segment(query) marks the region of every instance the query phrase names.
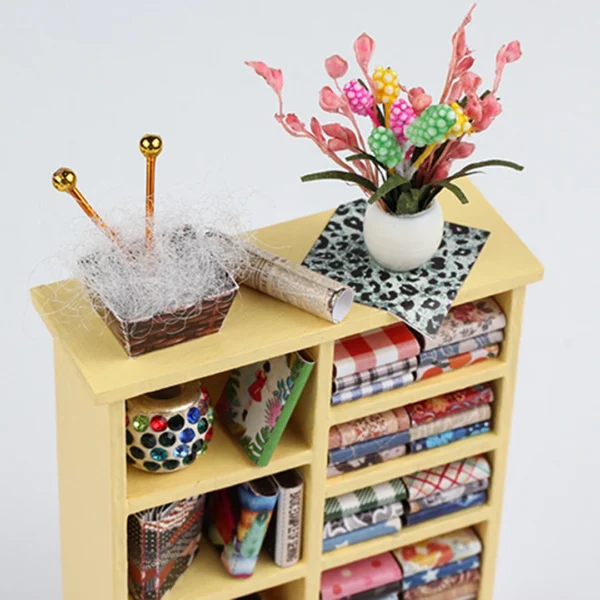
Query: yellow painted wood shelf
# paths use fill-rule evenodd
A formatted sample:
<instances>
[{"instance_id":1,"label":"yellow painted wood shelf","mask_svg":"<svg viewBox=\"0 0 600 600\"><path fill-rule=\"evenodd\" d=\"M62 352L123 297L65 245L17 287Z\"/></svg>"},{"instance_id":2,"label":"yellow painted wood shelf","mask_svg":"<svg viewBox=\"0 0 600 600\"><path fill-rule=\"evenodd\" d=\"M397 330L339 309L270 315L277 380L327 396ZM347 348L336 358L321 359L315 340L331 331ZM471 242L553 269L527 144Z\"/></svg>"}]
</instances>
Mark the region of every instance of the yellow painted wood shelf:
<instances>
[{"instance_id":1,"label":"yellow painted wood shelf","mask_svg":"<svg viewBox=\"0 0 600 600\"><path fill-rule=\"evenodd\" d=\"M34 304L54 337L64 600L128 600L126 527L127 515L143 509L293 468L301 468L306 482L302 561L290 569L280 569L264 553L252 578L237 581L226 574L215 551L203 541L198 558L169 594L170 600L230 600L260 590L271 600L317 600L322 571L468 525L475 525L485 544L479 600L491 600L499 532L525 286L542 278L544 268L468 180L461 185L472 201L461 207L451 195L441 194L446 220L491 230L490 238L454 304L494 296L507 314L506 334L500 357L366 399L331 408L330 403L334 342L343 337L396 322L391 315L355 303L344 321L337 326L249 289L242 288L220 333L130 360L90 306L79 284L70 280L32 289ZM217 397L228 370L306 347L316 357L316 367L270 464L262 469L251 464L237 444L218 425L207 453L188 469L160 477L125 466L125 400L136 395L201 377ZM483 452L492 462L493 475L487 504L404 529L400 533L323 554L321 550L323 513L325 498ZM326 480L327 434L331 425L486 381L495 382L494 426L491 433ZM300 263L333 212L329 211L258 230L256 242L287 258Z\"/></svg>"}]
</instances>

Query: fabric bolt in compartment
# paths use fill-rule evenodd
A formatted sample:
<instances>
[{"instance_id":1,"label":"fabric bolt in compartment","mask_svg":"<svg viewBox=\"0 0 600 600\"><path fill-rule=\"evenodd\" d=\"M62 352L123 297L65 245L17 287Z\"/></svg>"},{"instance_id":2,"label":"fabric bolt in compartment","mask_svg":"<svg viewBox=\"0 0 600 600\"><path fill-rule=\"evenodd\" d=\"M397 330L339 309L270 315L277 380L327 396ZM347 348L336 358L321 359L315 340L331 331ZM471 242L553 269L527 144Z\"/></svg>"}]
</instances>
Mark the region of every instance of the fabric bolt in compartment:
<instances>
[{"instance_id":1,"label":"fabric bolt in compartment","mask_svg":"<svg viewBox=\"0 0 600 600\"><path fill-rule=\"evenodd\" d=\"M419 361L416 356L392 363L384 365L342 377L335 378L333 382L333 392L340 392L344 390L359 387L364 384L377 382L381 380L413 371L417 368Z\"/></svg>"},{"instance_id":2,"label":"fabric bolt in compartment","mask_svg":"<svg viewBox=\"0 0 600 600\"><path fill-rule=\"evenodd\" d=\"M477 493L461 497L456 500L441 504L435 507L424 509L416 513L405 515L404 519L406 526L411 526L446 515L447 515L476 506L484 504L487 500L487 493L482 491Z\"/></svg>"},{"instance_id":3,"label":"fabric bolt in compartment","mask_svg":"<svg viewBox=\"0 0 600 600\"><path fill-rule=\"evenodd\" d=\"M415 379L415 373L409 372L378 381L374 383L368 383L356 388L349 389L333 394L331 402L334 405L355 401L362 398L369 397L387 391L400 388L413 383Z\"/></svg>"},{"instance_id":4,"label":"fabric bolt in compartment","mask_svg":"<svg viewBox=\"0 0 600 600\"><path fill-rule=\"evenodd\" d=\"M323 539L325 540L385 521L404 515L404 507L402 501L389 504L334 520L325 522L323 529Z\"/></svg>"},{"instance_id":5,"label":"fabric bolt in compartment","mask_svg":"<svg viewBox=\"0 0 600 600\"><path fill-rule=\"evenodd\" d=\"M455 486L464 485L483 479L489 479L491 475L491 468L487 459L482 455L457 461L432 469L420 471L408 476L403 477L403 482L410 502L438 492L447 490Z\"/></svg>"},{"instance_id":6,"label":"fabric bolt in compartment","mask_svg":"<svg viewBox=\"0 0 600 600\"><path fill-rule=\"evenodd\" d=\"M467 584L476 584L475 589L476 591L481 577L480 569L474 569L446 577L425 585L413 588L404 593L403 600L423 600L432 598L441 593L451 589L464 586Z\"/></svg>"},{"instance_id":7,"label":"fabric bolt in compartment","mask_svg":"<svg viewBox=\"0 0 600 600\"><path fill-rule=\"evenodd\" d=\"M479 592L479 583L475 582L468 582L442 591L433 595L425 596L423 597L431 600L476 600ZM402 599L406 600L406 596Z\"/></svg>"},{"instance_id":8,"label":"fabric bolt in compartment","mask_svg":"<svg viewBox=\"0 0 600 600\"><path fill-rule=\"evenodd\" d=\"M488 420L492 417L492 410L490 404L485 404L480 406L436 420L414 427L409 430L410 441L415 441L455 429Z\"/></svg>"},{"instance_id":9,"label":"fabric bolt in compartment","mask_svg":"<svg viewBox=\"0 0 600 600\"><path fill-rule=\"evenodd\" d=\"M398 408L371 415L334 426L330 428L328 446L330 450L351 445L363 441L403 431L408 430L411 425L407 410L403 407Z\"/></svg>"},{"instance_id":10,"label":"fabric bolt in compartment","mask_svg":"<svg viewBox=\"0 0 600 600\"><path fill-rule=\"evenodd\" d=\"M346 600L384 600L391 597L394 600L399 600L400 595L402 592L402 585L401 581L388 583L388 584L349 596Z\"/></svg>"},{"instance_id":11,"label":"fabric bolt in compartment","mask_svg":"<svg viewBox=\"0 0 600 600\"><path fill-rule=\"evenodd\" d=\"M423 571L410 576L406 576L402 581L403 593L414 588L428 584L453 575L480 568L481 564L481 557L478 555L448 563L442 566Z\"/></svg>"},{"instance_id":12,"label":"fabric bolt in compartment","mask_svg":"<svg viewBox=\"0 0 600 600\"><path fill-rule=\"evenodd\" d=\"M404 456L407 452L407 446L399 446L373 454L361 458L340 463L332 464L327 467L327 478L334 477L382 463Z\"/></svg>"},{"instance_id":13,"label":"fabric bolt in compartment","mask_svg":"<svg viewBox=\"0 0 600 600\"><path fill-rule=\"evenodd\" d=\"M402 570L390 552L378 555L322 572L321 578L321 600L338 600L390 584L396 583L402 579Z\"/></svg>"},{"instance_id":14,"label":"fabric bolt in compartment","mask_svg":"<svg viewBox=\"0 0 600 600\"><path fill-rule=\"evenodd\" d=\"M420 347L415 336L405 324L400 322L386 327L355 335L335 342L334 351L334 377L338 378L347 376L379 367L417 356L420 351Z\"/></svg>"},{"instance_id":15,"label":"fabric bolt in compartment","mask_svg":"<svg viewBox=\"0 0 600 600\"><path fill-rule=\"evenodd\" d=\"M344 547L380 537L400 531L402 525L402 521L400 517L395 517L387 521L385 521L324 540L322 548L323 552L327 552Z\"/></svg>"},{"instance_id":16,"label":"fabric bolt in compartment","mask_svg":"<svg viewBox=\"0 0 600 600\"><path fill-rule=\"evenodd\" d=\"M430 365L420 366L415 373L415 380L418 381L444 373L452 371L481 362L491 358L496 358L500 352L500 346L496 344L482 348L446 359L442 362Z\"/></svg>"},{"instance_id":17,"label":"fabric bolt in compartment","mask_svg":"<svg viewBox=\"0 0 600 600\"><path fill-rule=\"evenodd\" d=\"M422 510L438 506L442 504L456 500L464 496L474 494L478 492L487 490L489 486L489 479L481 479L465 485L454 486L447 490L442 492L436 492L432 494L413 501L407 502L407 513L413 514Z\"/></svg>"},{"instance_id":18,"label":"fabric bolt in compartment","mask_svg":"<svg viewBox=\"0 0 600 600\"><path fill-rule=\"evenodd\" d=\"M464 439L491 432L491 421L487 420L463 427L447 431L410 442L410 453L416 453L450 444Z\"/></svg>"},{"instance_id":19,"label":"fabric bolt in compartment","mask_svg":"<svg viewBox=\"0 0 600 600\"><path fill-rule=\"evenodd\" d=\"M486 333L471 338L422 352L418 358L419 365L427 365L445 361L449 358L465 353L470 352L491 345L501 343L504 339L504 334L503 330L500 330Z\"/></svg>"},{"instance_id":20,"label":"fabric bolt in compartment","mask_svg":"<svg viewBox=\"0 0 600 600\"><path fill-rule=\"evenodd\" d=\"M399 446L407 444L410 440L410 436L409 431L403 431L393 434L364 441L342 448L335 449L329 451L329 464L341 463L371 455L386 450Z\"/></svg>"},{"instance_id":21,"label":"fabric bolt in compartment","mask_svg":"<svg viewBox=\"0 0 600 600\"><path fill-rule=\"evenodd\" d=\"M326 499L325 506L325 520L329 521L357 513L366 511L380 506L407 499L407 489L402 479L398 478L372 486L367 487L335 497Z\"/></svg>"}]
</instances>

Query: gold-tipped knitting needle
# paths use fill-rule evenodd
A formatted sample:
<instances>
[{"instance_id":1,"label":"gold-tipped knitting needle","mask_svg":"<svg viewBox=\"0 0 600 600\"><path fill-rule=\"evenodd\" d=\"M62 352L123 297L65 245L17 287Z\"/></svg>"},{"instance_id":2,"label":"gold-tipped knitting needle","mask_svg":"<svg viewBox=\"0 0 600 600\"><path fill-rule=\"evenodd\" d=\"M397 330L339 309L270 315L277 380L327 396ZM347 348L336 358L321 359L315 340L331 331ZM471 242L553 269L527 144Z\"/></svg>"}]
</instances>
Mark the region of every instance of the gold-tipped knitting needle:
<instances>
[{"instance_id":1,"label":"gold-tipped knitting needle","mask_svg":"<svg viewBox=\"0 0 600 600\"><path fill-rule=\"evenodd\" d=\"M75 173L66 167L56 170L52 177L52 183L55 189L61 192L67 192L75 199L84 212L101 231L113 241L123 247L122 243L116 232L107 225L96 212L82 194L77 187L77 178Z\"/></svg>"},{"instance_id":2,"label":"gold-tipped knitting needle","mask_svg":"<svg viewBox=\"0 0 600 600\"><path fill-rule=\"evenodd\" d=\"M146 238L147 248L151 249L153 241L154 225L155 176L156 157L162 152L162 140L158 135L146 134L140 141L139 146L141 153L145 156L147 161L146 170Z\"/></svg>"}]
</instances>

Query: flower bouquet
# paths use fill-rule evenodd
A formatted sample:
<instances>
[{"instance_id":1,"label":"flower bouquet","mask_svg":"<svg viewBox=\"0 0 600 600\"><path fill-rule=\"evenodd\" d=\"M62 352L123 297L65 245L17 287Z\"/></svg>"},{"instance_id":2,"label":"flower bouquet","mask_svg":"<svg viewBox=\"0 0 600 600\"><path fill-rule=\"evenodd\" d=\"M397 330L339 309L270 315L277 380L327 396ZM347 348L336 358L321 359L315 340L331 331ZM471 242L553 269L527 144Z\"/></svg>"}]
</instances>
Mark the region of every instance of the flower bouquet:
<instances>
[{"instance_id":1,"label":"flower bouquet","mask_svg":"<svg viewBox=\"0 0 600 600\"><path fill-rule=\"evenodd\" d=\"M348 71L348 63L338 54L325 59L325 69L335 85L322 87L319 94L319 105L326 112L341 116L349 122L350 128L338 123L323 124L313 116L308 127L293 113L284 112L282 95L283 75L281 70L268 67L264 62L246 62L276 93L279 103L275 118L290 135L311 140L325 154L335 162L339 169L304 175L302 181L337 179L358 185L366 195L371 206L365 216L365 241L372 256L382 265L390 268L406 266L413 268L427 261L439 247L443 230L443 217L435 197L445 188L465 204L469 200L454 180L477 173L487 166L503 166L522 171L521 165L503 160L487 160L470 164L450 174L453 162L470 156L476 147L465 139L488 128L502 110L497 94L505 66L522 56L518 40L503 45L497 53L495 79L491 89L482 89L482 79L472 71L474 59L466 41L466 26L471 20L474 5L452 37L452 54L446 80L439 102L434 104L431 96L421 87L405 87L391 68L378 67L371 73L369 65L375 46L374 40L364 33L354 42L354 52L362 77L342 82ZM362 133L357 120L360 116L372 126L368 137Z\"/></svg>"}]
</instances>

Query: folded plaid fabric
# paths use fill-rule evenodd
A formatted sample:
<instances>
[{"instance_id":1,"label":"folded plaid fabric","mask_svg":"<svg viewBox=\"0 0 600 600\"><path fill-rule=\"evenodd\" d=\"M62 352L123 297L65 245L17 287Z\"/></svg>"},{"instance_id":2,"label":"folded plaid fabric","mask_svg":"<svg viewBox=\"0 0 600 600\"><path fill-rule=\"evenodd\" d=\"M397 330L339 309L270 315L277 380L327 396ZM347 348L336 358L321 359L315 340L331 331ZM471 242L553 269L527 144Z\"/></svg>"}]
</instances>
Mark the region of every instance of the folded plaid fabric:
<instances>
[{"instance_id":1,"label":"folded plaid fabric","mask_svg":"<svg viewBox=\"0 0 600 600\"><path fill-rule=\"evenodd\" d=\"M407 446L399 446L363 457L359 459L352 460L342 463L332 464L327 467L327 477L333 477L381 463L398 458L405 455L407 451Z\"/></svg>"},{"instance_id":2,"label":"folded plaid fabric","mask_svg":"<svg viewBox=\"0 0 600 600\"><path fill-rule=\"evenodd\" d=\"M345 517L331 521L325 522L323 530L323 540L331 538L382 522L387 521L393 518L402 516L404 513L404 507L403 503L399 501Z\"/></svg>"},{"instance_id":3,"label":"folded plaid fabric","mask_svg":"<svg viewBox=\"0 0 600 600\"><path fill-rule=\"evenodd\" d=\"M402 478L407 490L409 501L417 500L440 491L445 491L455 486L465 485L478 480L491 478L491 466L484 456L477 456L453 462L430 470L424 470Z\"/></svg>"},{"instance_id":4,"label":"folded plaid fabric","mask_svg":"<svg viewBox=\"0 0 600 600\"><path fill-rule=\"evenodd\" d=\"M446 359L442 362L430 365L420 366L415 373L415 379L416 381L432 377L437 375L481 362L488 359L498 357L500 350L500 346L496 344L482 348Z\"/></svg>"},{"instance_id":5,"label":"folded plaid fabric","mask_svg":"<svg viewBox=\"0 0 600 600\"><path fill-rule=\"evenodd\" d=\"M489 384L483 384L474 386L414 403L406 406L406 410L410 419L410 426L413 427L485 404L491 403L494 398L493 387Z\"/></svg>"},{"instance_id":6,"label":"folded plaid fabric","mask_svg":"<svg viewBox=\"0 0 600 600\"><path fill-rule=\"evenodd\" d=\"M448 431L490 419L492 414L491 406L486 404L467 410L411 428L409 431L411 441L419 440Z\"/></svg>"},{"instance_id":7,"label":"folded plaid fabric","mask_svg":"<svg viewBox=\"0 0 600 600\"><path fill-rule=\"evenodd\" d=\"M479 554L471 557L449 563L442 566L423 571L411 576L408 576L403 579L402 585L404 593L414 588L431 583L450 576L475 569L480 568L481 564Z\"/></svg>"},{"instance_id":8,"label":"folded plaid fabric","mask_svg":"<svg viewBox=\"0 0 600 600\"><path fill-rule=\"evenodd\" d=\"M420 348L416 338L407 326L400 322L384 328L379 328L369 332L356 335L337 341L334 348L334 362L335 378L343 377L413 357L419 354Z\"/></svg>"},{"instance_id":9,"label":"folded plaid fabric","mask_svg":"<svg viewBox=\"0 0 600 600\"><path fill-rule=\"evenodd\" d=\"M128 563L129 591L134 600L159 600L170 590L192 562L197 553L201 536L204 513L205 496L201 495L144 511L129 516L127 525L128 541Z\"/></svg>"},{"instance_id":10,"label":"folded plaid fabric","mask_svg":"<svg viewBox=\"0 0 600 600\"><path fill-rule=\"evenodd\" d=\"M333 449L349 446L359 442L403 431L408 430L411 424L406 409L402 407L357 419L331 427L329 431L328 448Z\"/></svg>"},{"instance_id":11,"label":"folded plaid fabric","mask_svg":"<svg viewBox=\"0 0 600 600\"><path fill-rule=\"evenodd\" d=\"M396 447L406 445L410 440L409 430L389 435L368 440L361 442L342 448L334 449L329 451L329 464L341 463L375 454L382 451Z\"/></svg>"},{"instance_id":12,"label":"folded plaid fabric","mask_svg":"<svg viewBox=\"0 0 600 600\"><path fill-rule=\"evenodd\" d=\"M470 437L490 432L491 430L491 421L487 420L474 424L433 435L417 440L410 442L409 448L411 453L416 453L442 446Z\"/></svg>"},{"instance_id":13,"label":"folded plaid fabric","mask_svg":"<svg viewBox=\"0 0 600 600\"><path fill-rule=\"evenodd\" d=\"M463 304L451 309L435 335L430 338L424 338L422 342L422 350L425 351L455 343L487 333L503 329L506 325L506 318L498 304L491 298Z\"/></svg>"},{"instance_id":14,"label":"folded plaid fabric","mask_svg":"<svg viewBox=\"0 0 600 600\"><path fill-rule=\"evenodd\" d=\"M325 521L329 521L354 514L359 512L363 512L374 508L407 499L407 492L406 487L402 479L398 478L389 481L357 490L336 497L328 498L325 503Z\"/></svg>"},{"instance_id":15,"label":"folded plaid fabric","mask_svg":"<svg viewBox=\"0 0 600 600\"><path fill-rule=\"evenodd\" d=\"M333 550L380 537L400 531L402 524L401 517L396 517L386 521L382 522L337 536L323 541L323 552L328 552Z\"/></svg>"},{"instance_id":16,"label":"folded plaid fabric","mask_svg":"<svg viewBox=\"0 0 600 600\"><path fill-rule=\"evenodd\" d=\"M395 376L372 383L367 383L355 388L349 389L333 394L331 401L332 405L337 405L342 403L351 402L365 397L369 397L373 395L408 385L414 381L414 373L410 372Z\"/></svg>"},{"instance_id":17,"label":"folded plaid fabric","mask_svg":"<svg viewBox=\"0 0 600 600\"><path fill-rule=\"evenodd\" d=\"M407 513L413 514L427 508L438 506L447 502L453 501L464 496L487 490L489 485L489 479L483 479L461 486L455 486L443 492L438 492L407 503Z\"/></svg>"},{"instance_id":18,"label":"folded plaid fabric","mask_svg":"<svg viewBox=\"0 0 600 600\"><path fill-rule=\"evenodd\" d=\"M403 600L428 600L436 595L451 589L469 584L478 584L480 580L480 569L474 569L457 574L408 590L404 595ZM478 585L474 587L477 591Z\"/></svg>"},{"instance_id":19,"label":"folded plaid fabric","mask_svg":"<svg viewBox=\"0 0 600 600\"><path fill-rule=\"evenodd\" d=\"M405 515L404 519L407 526L415 525L423 522L460 511L472 507L484 504L487 500L487 492L477 492L477 493L465 496L453 501L445 503L435 507L424 509L416 513Z\"/></svg>"},{"instance_id":20,"label":"folded plaid fabric","mask_svg":"<svg viewBox=\"0 0 600 600\"><path fill-rule=\"evenodd\" d=\"M355 388L367 383L374 383L384 379L410 372L415 370L419 363L417 357L410 357L410 358L370 369L334 379L333 384L333 392L340 392L347 389Z\"/></svg>"},{"instance_id":21,"label":"folded plaid fabric","mask_svg":"<svg viewBox=\"0 0 600 600\"><path fill-rule=\"evenodd\" d=\"M504 340L504 332L500 330L493 332L482 334L472 338L423 352L418 356L418 364L423 365L436 364L434 363L443 362L449 358L465 353L470 352L489 345L498 344Z\"/></svg>"}]
</instances>

